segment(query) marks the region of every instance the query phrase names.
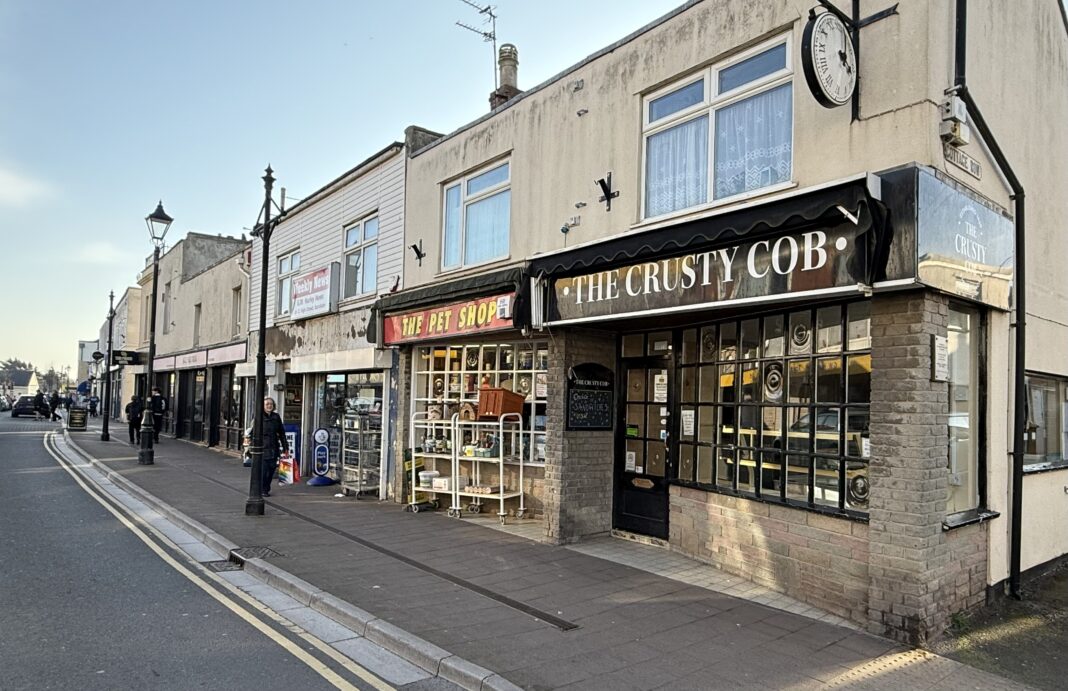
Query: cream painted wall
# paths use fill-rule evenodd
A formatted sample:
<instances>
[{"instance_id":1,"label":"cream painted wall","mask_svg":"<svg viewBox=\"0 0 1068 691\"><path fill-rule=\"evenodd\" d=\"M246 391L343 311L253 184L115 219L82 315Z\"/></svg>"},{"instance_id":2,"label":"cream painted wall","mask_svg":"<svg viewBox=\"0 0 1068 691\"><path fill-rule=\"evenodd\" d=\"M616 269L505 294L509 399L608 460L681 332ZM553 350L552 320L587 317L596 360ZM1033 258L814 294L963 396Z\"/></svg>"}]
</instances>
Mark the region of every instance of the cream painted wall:
<instances>
[{"instance_id":1,"label":"cream painted wall","mask_svg":"<svg viewBox=\"0 0 1068 691\"><path fill-rule=\"evenodd\" d=\"M1024 484L1025 503L1023 507L1021 565L1023 570L1042 564L1064 554L1066 550L1064 525L1068 525L1068 469L1054 471L1026 476Z\"/></svg>"}]
</instances>

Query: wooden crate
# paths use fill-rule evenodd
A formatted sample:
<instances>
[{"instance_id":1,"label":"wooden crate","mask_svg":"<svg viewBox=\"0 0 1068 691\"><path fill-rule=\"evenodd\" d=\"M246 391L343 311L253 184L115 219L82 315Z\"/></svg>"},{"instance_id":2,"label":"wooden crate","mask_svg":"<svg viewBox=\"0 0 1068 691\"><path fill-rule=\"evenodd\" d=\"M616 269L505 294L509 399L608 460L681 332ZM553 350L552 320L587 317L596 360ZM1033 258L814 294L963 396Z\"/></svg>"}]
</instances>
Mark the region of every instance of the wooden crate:
<instances>
[{"instance_id":1,"label":"wooden crate","mask_svg":"<svg viewBox=\"0 0 1068 691\"><path fill-rule=\"evenodd\" d=\"M479 418L498 418L502 415L512 413L522 413L525 399L523 395L501 388L484 388L479 391L478 412Z\"/></svg>"}]
</instances>

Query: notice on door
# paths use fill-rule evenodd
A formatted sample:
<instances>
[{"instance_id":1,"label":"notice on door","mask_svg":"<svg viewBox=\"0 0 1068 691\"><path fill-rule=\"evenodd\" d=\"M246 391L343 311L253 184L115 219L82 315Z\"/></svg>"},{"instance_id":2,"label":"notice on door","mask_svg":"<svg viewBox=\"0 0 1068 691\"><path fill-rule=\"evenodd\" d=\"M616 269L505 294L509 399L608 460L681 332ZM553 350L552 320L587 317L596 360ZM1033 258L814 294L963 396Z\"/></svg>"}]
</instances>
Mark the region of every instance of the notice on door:
<instances>
[{"instance_id":1,"label":"notice on door","mask_svg":"<svg viewBox=\"0 0 1068 691\"><path fill-rule=\"evenodd\" d=\"M654 375L654 402L661 403L666 403L668 400L668 379L666 371L661 371Z\"/></svg>"},{"instance_id":2,"label":"notice on door","mask_svg":"<svg viewBox=\"0 0 1068 691\"><path fill-rule=\"evenodd\" d=\"M693 436L695 429L695 410L684 410L681 412L682 430L682 434L688 436Z\"/></svg>"},{"instance_id":3,"label":"notice on door","mask_svg":"<svg viewBox=\"0 0 1068 691\"><path fill-rule=\"evenodd\" d=\"M627 451L625 455L625 472L634 472L636 465L636 453L632 451Z\"/></svg>"}]
</instances>

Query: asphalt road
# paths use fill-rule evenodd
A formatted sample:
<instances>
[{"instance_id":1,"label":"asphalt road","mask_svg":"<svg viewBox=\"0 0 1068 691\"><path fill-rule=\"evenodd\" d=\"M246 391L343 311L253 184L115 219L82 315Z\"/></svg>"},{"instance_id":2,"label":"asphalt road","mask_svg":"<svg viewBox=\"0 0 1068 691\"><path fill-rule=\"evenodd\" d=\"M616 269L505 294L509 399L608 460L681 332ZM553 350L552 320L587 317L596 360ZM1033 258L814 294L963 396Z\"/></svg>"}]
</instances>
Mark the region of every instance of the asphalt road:
<instances>
[{"instance_id":1,"label":"asphalt road","mask_svg":"<svg viewBox=\"0 0 1068 691\"><path fill-rule=\"evenodd\" d=\"M4 412L0 422L0 689L324 689L344 687L372 688L319 653L275 623L272 633L263 633L164 560L103 505L84 490L45 449L45 433L58 428L50 423L14 419ZM243 611L270 625L270 619L239 603ZM279 643L287 640L305 651L294 655Z\"/></svg>"}]
</instances>

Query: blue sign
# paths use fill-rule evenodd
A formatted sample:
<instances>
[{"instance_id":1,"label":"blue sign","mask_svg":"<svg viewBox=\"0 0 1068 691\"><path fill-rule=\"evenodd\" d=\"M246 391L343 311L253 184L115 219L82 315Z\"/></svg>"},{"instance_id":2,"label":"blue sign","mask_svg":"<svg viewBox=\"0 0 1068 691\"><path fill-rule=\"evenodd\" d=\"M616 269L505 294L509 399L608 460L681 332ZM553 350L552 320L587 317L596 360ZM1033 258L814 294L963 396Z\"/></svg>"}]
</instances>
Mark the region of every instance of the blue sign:
<instances>
[{"instance_id":1,"label":"blue sign","mask_svg":"<svg viewBox=\"0 0 1068 691\"><path fill-rule=\"evenodd\" d=\"M320 444L315 446L314 451L314 459L313 474L321 476L325 476L329 470L329 450L327 445Z\"/></svg>"},{"instance_id":2,"label":"blue sign","mask_svg":"<svg viewBox=\"0 0 1068 691\"><path fill-rule=\"evenodd\" d=\"M301 439L300 434L300 424L288 423L284 425L284 429L291 454L295 462L299 464L301 456L300 452L301 448L300 443Z\"/></svg>"}]
</instances>

